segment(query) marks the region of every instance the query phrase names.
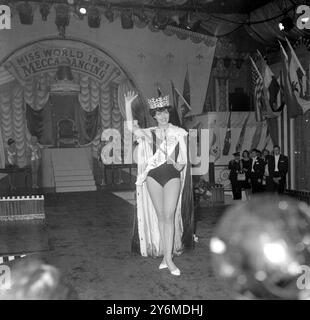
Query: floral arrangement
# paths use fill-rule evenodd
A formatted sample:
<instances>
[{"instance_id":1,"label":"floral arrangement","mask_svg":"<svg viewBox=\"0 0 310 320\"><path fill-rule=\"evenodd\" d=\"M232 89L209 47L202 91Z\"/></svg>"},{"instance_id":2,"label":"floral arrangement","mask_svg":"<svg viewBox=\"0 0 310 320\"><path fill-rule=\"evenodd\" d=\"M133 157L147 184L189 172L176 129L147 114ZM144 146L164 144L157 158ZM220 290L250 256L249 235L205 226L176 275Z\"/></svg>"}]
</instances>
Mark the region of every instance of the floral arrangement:
<instances>
[{"instance_id":1,"label":"floral arrangement","mask_svg":"<svg viewBox=\"0 0 310 320\"><path fill-rule=\"evenodd\" d=\"M201 177L200 178L195 184L194 182L194 191L195 199L198 200L202 197L203 198L206 200L211 196L211 189L213 185L206 181Z\"/></svg>"}]
</instances>

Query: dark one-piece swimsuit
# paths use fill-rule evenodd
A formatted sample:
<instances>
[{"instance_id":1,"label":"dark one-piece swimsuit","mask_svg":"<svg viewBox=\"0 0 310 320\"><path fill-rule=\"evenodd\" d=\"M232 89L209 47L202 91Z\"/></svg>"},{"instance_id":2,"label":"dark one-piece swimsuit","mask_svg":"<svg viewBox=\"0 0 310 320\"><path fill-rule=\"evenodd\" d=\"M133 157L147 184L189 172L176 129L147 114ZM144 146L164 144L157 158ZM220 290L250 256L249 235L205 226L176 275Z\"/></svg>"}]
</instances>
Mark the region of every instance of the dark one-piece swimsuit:
<instances>
[{"instance_id":1,"label":"dark one-piece swimsuit","mask_svg":"<svg viewBox=\"0 0 310 320\"><path fill-rule=\"evenodd\" d=\"M163 187L165 186L167 182L174 178L180 178L180 171L179 171L175 168L173 164L167 163L167 161L162 164L156 168L153 169L148 172L148 176L153 178L156 181ZM154 155L157 149L156 140L156 136L154 131L152 131L153 141L153 153ZM179 154L179 143L178 143L175 148L174 153L175 151L175 159L177 159Z\"/></svg>"}]
</instances>

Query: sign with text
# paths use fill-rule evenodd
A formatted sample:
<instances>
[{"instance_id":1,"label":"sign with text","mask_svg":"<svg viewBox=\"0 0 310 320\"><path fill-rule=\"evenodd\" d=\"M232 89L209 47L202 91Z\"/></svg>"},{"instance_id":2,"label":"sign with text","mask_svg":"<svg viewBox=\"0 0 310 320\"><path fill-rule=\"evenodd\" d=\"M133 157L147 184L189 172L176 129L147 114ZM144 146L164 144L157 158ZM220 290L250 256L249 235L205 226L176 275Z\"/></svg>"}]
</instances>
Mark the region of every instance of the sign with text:
<instances>
[{"instance_id":1,"label":"sign with text","mask_svg":"<svg viewBox=\"0 0 310 320\"><path fill-rule=\"evenodd\" d=\"M64 63L70 64L72 70L88 75L94 78L99 82L103 82L113 74L114 77L118 77L122 73L117 66L103 56L101 56L94 50L72 47L71 48L69 42L67 46L64 42L64 46L46 46L34 45L27 48L21 53L15 55L5 62L4 66L9 72L19 80L23 82L29 78L45 71L55 70L59 64Z\"/></svg>"},{"instance_id":2,"label":"sign with text","mask_svg":"<svg viewBox=\"0 0 310 320\"><path fill-rule=\"evenodd\" d=\"M122 133L116 129L111 128L103 130L100 140L106 142L101 151L101 157L102 163L106 165L117 164L137 164L141 161L143 162L144 157L136 150L134 150L133 137L132 132L128 129L130 121L124 123L123 128L124 126L123 138L121 137ZM209 129L201 129L198 137L197 129L190 129L189 132L188 139L184 140L185 147L188 151L188 158L189 162L192 166L191 171L191 175L203 175L208 173L209 169ZM169 137L168 142L156 141L150 140L146 134L145 137L151 145L155 142L157 149L160 152L166 153L166 146L167 148L175 143L174 137ZM172 158L176 155L172 152L168 158L168 162L174 163L178 162L184 164L188 160ZM181 150L183 144L179 142ZM122 155L122 150L124 150L123 158ZM124 145L122 149L122 141Z\"/></svg>"},{"instance_id":3,"label":"sign with text","mask_svg":"<svg viewBox=\"0 0 310 320\"><path fill-rule=\"evenodd\" d=\"M11 271L9 267L10 266L4 265L0 265L0 290L7 290L11 288Z\"/></svg>"},{"instance_id":4,"label":"sign with text","mask_svg":"<svg viewBox=\"0 0 310 320\"><path fill-rule=\"evenodd\" d=\"M299 14L299 17L298 17L296 22L298 30L299 29L310 29L310 7L306 5L301 5L297 7L296 13Z\"/></svg>"},{"instance_id":5,"label":"sign with text","mask_svg":"<svg viewBox=\"0 0 310 320\"><path fill-rule=\"evenodd\" d=\"M0 5L0 30L7 29L11 29L11 10L9 6L5 5Z\"/></svg>"}]
</instances>

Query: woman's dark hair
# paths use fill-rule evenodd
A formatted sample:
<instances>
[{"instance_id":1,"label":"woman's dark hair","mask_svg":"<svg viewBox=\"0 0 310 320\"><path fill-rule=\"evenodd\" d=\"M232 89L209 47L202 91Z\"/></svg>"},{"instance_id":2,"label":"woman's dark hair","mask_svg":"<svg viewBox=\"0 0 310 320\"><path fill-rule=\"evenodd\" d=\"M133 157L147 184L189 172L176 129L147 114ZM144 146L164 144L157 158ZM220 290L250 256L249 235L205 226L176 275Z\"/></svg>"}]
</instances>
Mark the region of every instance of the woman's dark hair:
<instances>
[{"instance_id":1,"label":"woman's dark hair","mask_svg":"<svg viewBox=\"0 0 310 320\"><path fill-rule=\"evenodd\" d=\"M162 112L166 110L168 111L171 116L172 108L172 106L167 106L165 107L158 108L152 109L150 109L150 113L152 117L155 117L157 111L160 112Z\"/></svg>"},{"instance_id":2,"label":"woman's dark hair","mask_svg":"<svg viewBox=\"0 0 310 320\"><path fill-rule=\"evenodd\" d=\"M246 152L248 158L249 156L250 158L250 152L248 150L244 150L242 153L242 158Z\"/></svg>"}]
</instances>

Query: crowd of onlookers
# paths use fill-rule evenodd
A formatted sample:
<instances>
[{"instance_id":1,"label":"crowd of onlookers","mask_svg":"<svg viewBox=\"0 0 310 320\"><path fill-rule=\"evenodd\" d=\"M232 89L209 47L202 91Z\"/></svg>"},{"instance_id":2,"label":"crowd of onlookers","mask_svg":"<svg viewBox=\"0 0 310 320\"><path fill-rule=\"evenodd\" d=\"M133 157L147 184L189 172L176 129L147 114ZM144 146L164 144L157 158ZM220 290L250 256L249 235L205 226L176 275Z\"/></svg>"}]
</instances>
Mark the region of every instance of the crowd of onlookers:
<instances>
[{"instance_id":1,"label":"crowd of onlookers","mask_svg":"<svg viewBox=\"0 0 310 320\"><path fill-rule=\"evenodd\" d=\"M242 199L242 191L245 191L245 196L248 200L251 194L266 192L276 192L280 194L284 194L286 183L286 178L288 170L288 157L282 154L279 145L274 145L272 152L266 149L262 151L253 148L250 152L248 150L244 150L241 155L237 152L233 154L234 159L230 161L228 167L230 171L229 178L231 182L233 197L234 200Z\"/></svg>"}]
</instances>

